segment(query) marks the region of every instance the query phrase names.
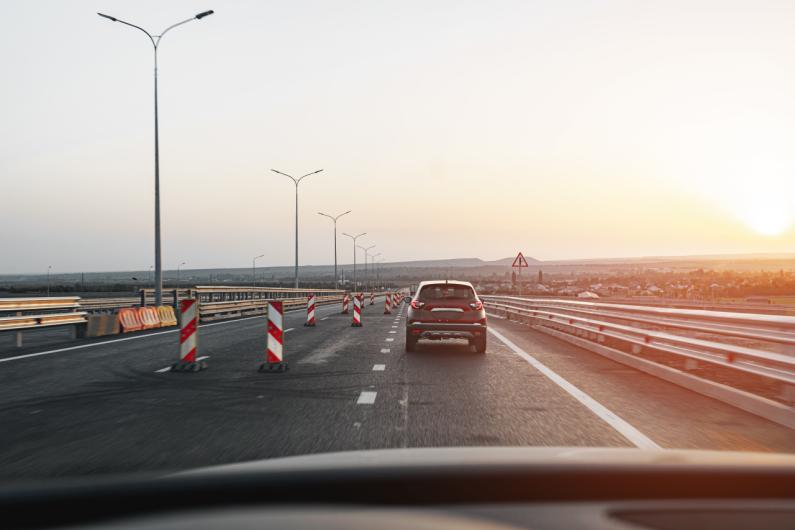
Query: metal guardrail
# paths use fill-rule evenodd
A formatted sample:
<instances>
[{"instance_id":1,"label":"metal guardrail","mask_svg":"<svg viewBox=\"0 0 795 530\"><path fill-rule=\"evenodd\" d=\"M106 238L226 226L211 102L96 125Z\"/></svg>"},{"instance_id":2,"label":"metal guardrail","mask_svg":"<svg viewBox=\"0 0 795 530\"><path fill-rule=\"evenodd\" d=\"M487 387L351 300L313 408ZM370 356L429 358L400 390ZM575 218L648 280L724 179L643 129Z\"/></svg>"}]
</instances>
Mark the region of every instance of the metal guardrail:
<instances>
[{"instance_id":1,"label":"metal guardrail","mask_svg":"<svg viewBox=\"0 0 795 530\"><path fill-rule=\"evenodd\" d=\"M16 347L22 347L23 331L63 325L81 325L87 323L87 313L81 310L80 297L40 297L38 298L0 298L0 314L14 313L9 316L0 316L0 331L16 331ZM76 328L73 328L73 334L76 334Z\"/></svg>"},{"instance_id":2,"label":"metal guardrail","mask_svg":"<svg viewBox=\"0 0 795 530\"><path fill-rule=\"evenodd\" d=\"M558 337L621 362L791 427L795 426L795 317L776 315L685 309L554 299L538 299L504 296L481 296L488 310L510 319L526 323L536 329Z\"/></svg>"}]
</instances>

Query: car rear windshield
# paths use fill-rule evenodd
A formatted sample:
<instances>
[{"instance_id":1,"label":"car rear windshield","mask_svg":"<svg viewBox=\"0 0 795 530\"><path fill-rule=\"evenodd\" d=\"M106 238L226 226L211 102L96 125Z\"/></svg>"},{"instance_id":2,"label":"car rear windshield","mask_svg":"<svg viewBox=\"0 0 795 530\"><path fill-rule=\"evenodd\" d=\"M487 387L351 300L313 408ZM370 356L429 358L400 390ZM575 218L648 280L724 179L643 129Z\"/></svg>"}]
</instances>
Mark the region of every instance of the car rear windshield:
<instances>
[{"instance_id":1,"label":"car rear windshield","mask_svg":"<svg viewBox=\"0 0 795 530\"><path fill-rule=\"evenodd\" d=\"M450 285L442 283L424 286L418 295L421 301L446 300L474 300L476 297L472 287L459 285Z\"/></svg>"}]
</instances>

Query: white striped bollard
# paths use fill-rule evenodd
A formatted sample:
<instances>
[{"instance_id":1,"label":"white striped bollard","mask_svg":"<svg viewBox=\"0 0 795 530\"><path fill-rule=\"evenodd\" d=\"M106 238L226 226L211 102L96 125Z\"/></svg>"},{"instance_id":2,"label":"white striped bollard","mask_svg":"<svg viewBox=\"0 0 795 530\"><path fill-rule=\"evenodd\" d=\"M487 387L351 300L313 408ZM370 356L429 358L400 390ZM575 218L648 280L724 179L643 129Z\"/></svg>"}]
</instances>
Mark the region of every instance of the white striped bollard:
<instances>
[{"instance_id":1,"label":"white striped bollard","mask_svg":"<svg viewBox=\"0 0 795 530\"><path fill-rule=\"evenodd\" d=\"M372 292L370 294L370 305L374 305L375 301L375 294L376 293Z\"/></svg>"},{"instance_id":2,"label":"white striped bollard","mask_svg":"<svg viewBox=\"0 0 795 530\"><path fill-rule=\"evenodd\" d=\"M391 314L391 310L390 295L388 292L385 297L384 315L385 314Z\"/></svg>"},{"instance_id":3,"label":"white striped bollard","mask_svg":"<svg viewBox=\"0 0 795 530\"><path fill-rule=\"evenodd\" d=\"M184 371L197 372L208 367L204 361L197 361L197 332L199 315L198 314L198 304L196 299L185 299L180 302L180 359L171 366L171 371Z\"/></svg>"},{"instance_id":4,"label":"white striped bollard","mask_svg":"<svg viewBox=\"0 0 795 530\"><path fill-rule=\"evenodd\" d=\"M362 327L361 310L362 306L363 298L359 296L354 296L353 313L352 327Z\"/></svg>"},{"instance_id":5,"label":"white striped bollard","mask_svg":"<svg viewBox=\"0 0 795 530\"><path fill-rule=\"evenodd\" d=\"M343 298L342 305L342 309L341 314L348 314L349 312L349 301L350 299L348 294L346 293Z\"/></svg>"},{"instance_id":6,"label":"white striped bollard","mask_svg":"<svg viewBox=\"0 0 795 530\"><path fill-rule=\"evenodd\" d=\"M283 361L283 343L284 339L283 324L283 302L279 301L268 302L267 346L266 347L266 361L258 367L260 372L282 372L288 369L288 364Z\"/></svg>"},{"instance_id":7,"label":"white striped bollard","mask_svg":"<svg viewBox=\"0 0 795 530\"><path fill-rule=\"evenodd\" d=\"M308 298L307 303L307 320L304 325L310 327L314 327L316 323L315 320L315 308L316 302L315 304L316 299L315 294L311 294Z\"/></svg>"}]
</instances>

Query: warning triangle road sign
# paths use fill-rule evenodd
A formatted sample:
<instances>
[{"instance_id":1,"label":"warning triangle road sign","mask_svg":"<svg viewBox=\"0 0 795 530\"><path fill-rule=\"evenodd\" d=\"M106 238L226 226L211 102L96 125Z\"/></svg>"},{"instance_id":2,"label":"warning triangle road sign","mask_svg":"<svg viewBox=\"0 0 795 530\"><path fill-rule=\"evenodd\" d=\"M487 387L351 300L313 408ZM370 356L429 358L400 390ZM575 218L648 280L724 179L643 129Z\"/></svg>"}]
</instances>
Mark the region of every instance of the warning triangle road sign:
<instances>
[{"instance_id":1,"label":"warning triangle road sign","mask_svg":"<svg viewBox=\"0 0 795 530\"><path fill-rule=\"evenodd\" d=\"M517 268L524 268L528 267L528 263L524 256L523 255L520 251L513 262L512 267Z\"/></svg>"}]
</instances>

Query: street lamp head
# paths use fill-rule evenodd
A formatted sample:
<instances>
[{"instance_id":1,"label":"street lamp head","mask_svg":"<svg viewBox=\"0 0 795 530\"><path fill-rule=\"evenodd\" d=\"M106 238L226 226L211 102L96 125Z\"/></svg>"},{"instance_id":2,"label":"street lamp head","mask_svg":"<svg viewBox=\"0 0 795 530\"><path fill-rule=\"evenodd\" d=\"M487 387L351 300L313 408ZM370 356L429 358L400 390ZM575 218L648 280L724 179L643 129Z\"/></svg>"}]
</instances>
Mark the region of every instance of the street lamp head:
<instances>
[{"instance_id":1,"label":"street lamp head","mask_svg":"<svg viewBox=\"0 0 795 530\"><path fill-rule=\"evenodd\" d=\"M114 22L118 21L117 20L116 18L108 15L104 14L98 12L97 14L102 17Z\"/></svg>"},{"instance_id":2,"label":"street lamp head","mask_svg":"<svg viewBox=\"0 0 795 530\"><path fill-rule=\"evenodd\" d=\"M195 18L199 20L207 16L214 14L214 11L212 10L208 10L206 11L205 11L196 15Z\"/></svg>"}]
</instances>

